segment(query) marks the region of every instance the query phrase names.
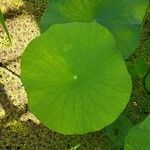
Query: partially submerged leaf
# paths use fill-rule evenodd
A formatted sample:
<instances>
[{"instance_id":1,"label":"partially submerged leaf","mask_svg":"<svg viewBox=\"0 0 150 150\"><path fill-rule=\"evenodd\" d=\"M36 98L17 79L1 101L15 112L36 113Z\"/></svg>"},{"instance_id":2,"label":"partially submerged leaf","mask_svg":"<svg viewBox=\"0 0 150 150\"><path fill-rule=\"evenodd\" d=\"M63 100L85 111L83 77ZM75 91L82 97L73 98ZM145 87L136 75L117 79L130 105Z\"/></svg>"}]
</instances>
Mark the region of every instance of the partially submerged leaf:
<instances>
[{"instance_id":1,"label":"partially submerged leaf","mask_svg":"<svg viewBox=\"0 0 150 150\"><path fill-rule=\"evenodd\" d=\"M96 23L67 23L69 24L58 25L54 25L48 29L45 33L30 43L23 54L21 66L22 72L21 77L28 95L30 111L44 124L51 129L58 132L66 134L83 134L92 131L99 130L111 123L116 119L123 110L128 102L131 90L131 80L123 60L115 45L115 40L108 30Z\"/></svg>"},{"instance_id":2,"label":"partially submerged leaf","mask_svg":"<svg viewBox=\"0 0 150 150\"><path fill-rule=\"evenodd\" d=\"M148 7L149 0L112 0L114 1L108 0L51 0L47 6L47 8L41 21L41 31L43 32L53 24L57 24L62 23L78 21L79 22L91 22L95 21L103 25L104 26L113 34L117 41L117 45L119 49L122 53L124 57L124 58L128 58L129 55L134 51L137 46L144 16Z\"/></svg>"},{"instance_id":3,"label":"partially submerged leaf","mask_svg":"<svg viewBox=\"0 0 150 150\"><path fill-rule=\"evenodd\" d=\"M129 131L133 126L133 124L125 114L121 114L117 119L117 120L110 125L106 127L106 130L105 128L108 137L110 138L112 142L118 149L122 149L124 147L124 143L126 136Z\"/></svg>"},{"instance_id":4,"label":"partially submerged leaf","mask_svg":"<svg viewBox=\"0 0 150 150\"><path fill-rule=\"evenodd\" d=\"M144 122L136 126L132 129L131 130L127 136L125 143L125 150L150 150L150 114L145 120Z\"/></svg>"}]
</instances>

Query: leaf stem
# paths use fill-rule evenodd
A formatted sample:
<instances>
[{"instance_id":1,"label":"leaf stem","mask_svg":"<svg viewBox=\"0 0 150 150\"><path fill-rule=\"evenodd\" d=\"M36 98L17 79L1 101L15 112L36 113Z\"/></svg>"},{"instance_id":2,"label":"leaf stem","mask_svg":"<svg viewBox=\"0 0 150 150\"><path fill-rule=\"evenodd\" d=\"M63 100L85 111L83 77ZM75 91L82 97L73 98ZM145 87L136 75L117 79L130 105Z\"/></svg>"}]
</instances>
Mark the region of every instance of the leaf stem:
<instances>
[{"instance_id":1,"label":"leaf stem","mask_svg":"<svg viewBox=\"0 0 150 150\"><path fill-rule=\"evenodd\" d=\"M5 22L4 15L0 9L0 22L9 40L11 44L12 43L11 40L11 38L7 27Z\"/></svg>"}]
</instances>

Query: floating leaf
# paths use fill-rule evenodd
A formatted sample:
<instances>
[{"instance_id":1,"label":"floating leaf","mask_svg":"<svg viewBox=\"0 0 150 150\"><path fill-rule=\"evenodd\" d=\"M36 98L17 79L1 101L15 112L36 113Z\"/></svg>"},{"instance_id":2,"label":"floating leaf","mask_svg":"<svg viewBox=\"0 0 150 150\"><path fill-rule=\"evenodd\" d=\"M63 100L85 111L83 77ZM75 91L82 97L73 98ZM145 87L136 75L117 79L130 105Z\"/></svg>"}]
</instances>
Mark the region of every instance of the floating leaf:
<instances>
[{"instance_id":1,"label":"floating leaf","mask_svg":"<svg viewBox=\"0 0 150 150\"><path fill-rule=\"evenodd\" d=\"M69 24L58 25L54 25L47 30L46 32L36 39L31 42L26 49L23 55L21 69L22 67L22 72L21 77L26 89L28 95L30 111L34 114L41 120L41 122L51 129L58 132L66 134L82 134L101 129L115 120L125 107L129 99L131 88L131 80L123 60L120 54L115 47L115 40L108 30L96 23L67 23Z\"/></svg>"},{"instance_id":2,"label":"floating leaf","mask_svg":"<svg viewBox=\"0 0 150 150\"><path fill-rule=\"evenodd\" d=\"M119 149L122 149L124 147L124 143L126 136L129 131L133 126L133 124L125 114L121 114L117 119L117 120L110 125L106 127L106 131L107 135L111 140L114 145Z\"/></svg>"},{"instance_id":3,"label":"floating leaf","mask_svg":"<svg viewBox=\"0 0 150 150\"><path fill-rule=\"evenodd\" d=\"M125 58L129 58L127 57L134 51L137 46L139 39L140 32L144 16L146 11L148 7L149 0L112 0L58 0L51 0L48 5L41 22L41 32L46 31L46 30L50 25L55 24L70 22L78 21L79 22L91 22L95 21L103 25L104 26L113 34L117 41L117 45L120 50Z\"/></svg>"},{"instance_id":4,"label":"floating leaf","mask_svg":"<svg viewBox=\"0 0 150 150\"><path fill-rule=\"evenodd\" d=\"M148 116L144 122L138 125L132 129L131 130L127 136L125 144L125 150L150 150L150 116Z\"/></svg>"}]
</instances>

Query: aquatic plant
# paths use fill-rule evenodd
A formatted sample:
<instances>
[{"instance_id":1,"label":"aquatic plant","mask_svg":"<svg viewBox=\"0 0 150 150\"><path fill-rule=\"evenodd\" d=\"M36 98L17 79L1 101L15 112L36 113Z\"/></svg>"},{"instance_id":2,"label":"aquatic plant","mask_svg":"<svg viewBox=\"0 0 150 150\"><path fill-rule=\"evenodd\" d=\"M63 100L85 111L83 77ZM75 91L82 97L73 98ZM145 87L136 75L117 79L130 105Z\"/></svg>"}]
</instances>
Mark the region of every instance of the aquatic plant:
<instances>
[{"instance_id":1,"label":"aquatic plant","mask_svg":"<svg viewBox=\"0 0 150 150\"><path fill-rule=\"evenodd\" d=\"M92 131L99 130L111 123L118 117L125 107L129 99L132 87L131 80L128 73L123 58L127 59L137 46L141 29L145 14L148 8L148 0L125 1L121 1L116 0L112 2L108 0L104 1L90 0L91 1L71 0L51 0L47 5L47 7L41 21L41 30L42 34L28 45L23 55L21 64L22 72L21 77L26 89L28 95L30 111L38 117L41 121L44 124L52 130L65 134L83 134Z\"/></svg>"}]
</instances>

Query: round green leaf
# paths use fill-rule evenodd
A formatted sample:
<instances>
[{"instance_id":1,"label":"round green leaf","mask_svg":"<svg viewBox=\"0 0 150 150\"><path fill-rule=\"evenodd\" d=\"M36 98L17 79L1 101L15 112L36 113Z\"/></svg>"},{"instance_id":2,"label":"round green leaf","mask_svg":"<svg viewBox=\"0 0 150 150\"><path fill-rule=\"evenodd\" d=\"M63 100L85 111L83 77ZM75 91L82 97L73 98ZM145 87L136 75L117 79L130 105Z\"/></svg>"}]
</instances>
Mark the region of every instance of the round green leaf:
<instances>
[{"instance_id":1,"label":"round green leaf","mask_svg":"<svg viewBox=\"0 0 150 150\"><path fill-rule=\"evenodd\" d=\"M146 77L145 81L145 85L148 92L149 91L150 93L150 72Z\"/></svg>"},{"instance_id":2,"label":"round green leaf","mask_svg":"<svg viewBox=\"0 0 150 150\"><path fill-rule=\"evenodd\" d=\"M47 30L46 32L36 39L31 42L26 49L23 55L21 69L22 67L22 72L21 77L27 92L29 100L29 107L31 112L37 116L46 126L55 131L66 134L82 134L101 129L115 120L126 106L131 92L131 80L123 60L115 46L115 41L112 35L104 27L94 23L68 23L70 24L54 25Z\"/></svg>"},{"instance_id":3,"label":"round green leaf","mask_svg":"<svg viewBox=\"0 0 150 150\"><path fill-rule=\"evenodd\" d=\"M91 22L95 21L106 27L109 31L113 34L117 41L117 45L119 49L122 53L124 57L125 58L126 58L134 51L137 46L141 29L143 19L146 11L148 7L149 0L112 0L59 0L51 0L47 6L47 8L41 21L41 32L46 31L46 30L50 25L54 24L70 22L78 21L79 22Z\"/></svg>"},{"instance_id":4,"label":"round green leaf","mask_svg":"<svg viewBox=\"0 0 150 150\"><path fill-rule=\"evenodd\" d=\"M125 143L125 150L150 150L150 116L148 116L144 122L131 129L131 130L127 136Z\"/></svg>"}]
</instances>

